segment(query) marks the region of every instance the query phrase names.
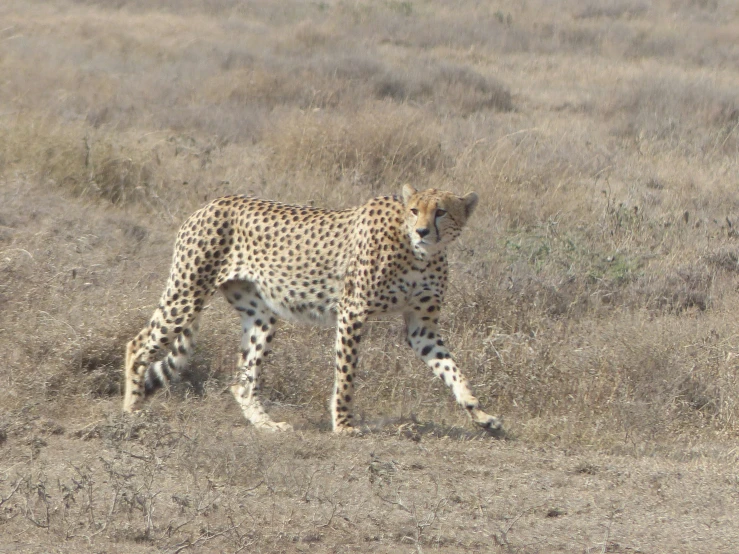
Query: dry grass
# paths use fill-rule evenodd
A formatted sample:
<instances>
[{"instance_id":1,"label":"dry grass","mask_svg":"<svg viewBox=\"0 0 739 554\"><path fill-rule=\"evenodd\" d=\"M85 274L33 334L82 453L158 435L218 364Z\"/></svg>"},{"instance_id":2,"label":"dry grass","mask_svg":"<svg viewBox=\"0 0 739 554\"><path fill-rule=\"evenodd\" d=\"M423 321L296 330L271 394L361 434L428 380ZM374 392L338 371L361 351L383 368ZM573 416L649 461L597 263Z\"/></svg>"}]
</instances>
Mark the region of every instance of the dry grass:
<instances>
[{"instance_id":1,"label":"dry grass","mask_svg":"<svg viewBox=\"0 0 739 554\"><path fill-rule=\"evenodd\" d=\"M6 1L0 8L0 348L0 551L271 551L729 552L737 542L735 463L739 408L738 244L739 106L739 9L729 1L416 2L48 1ZM359 441L331 437L326 404L331 384L331 331L283 326L266 376L272 412L296 424L296 434L269 438L249 430L223 390L231 378L239 335L235 317L220 299L209 308L193 368L137 421L119 418L123 347L150 315L166 278L174 233L185 216L212 197L233 192L341 208L397 189L405 182L480 193L482 200L469 229L452 250L452 282L442 323L447 340L486 406L505 416L510 440L490 443L473 432L440 381L434 381L404 345L402 323L393 319L370 325L357 380L357 411L371 434Z\"/></svg>"}]
</instances>

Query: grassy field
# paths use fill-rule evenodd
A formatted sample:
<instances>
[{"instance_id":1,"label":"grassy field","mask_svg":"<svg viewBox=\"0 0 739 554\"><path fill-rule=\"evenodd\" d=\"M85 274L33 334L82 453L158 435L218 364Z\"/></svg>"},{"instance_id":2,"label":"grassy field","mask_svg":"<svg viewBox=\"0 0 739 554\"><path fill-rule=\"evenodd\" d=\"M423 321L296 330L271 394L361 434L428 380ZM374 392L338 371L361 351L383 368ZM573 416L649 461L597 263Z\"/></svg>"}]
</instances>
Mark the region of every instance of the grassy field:
<instances>
[{"instance_id":1,"label":"grassy field","mask_svg":"<svg viewBox=\"0 0 739 554\"><path fill-rule=\"evenodd\" d=\"M739 541L739 130L739 6L729 0L516 0L472 1L4 0L0 10L0 552L619 552L734 552ZM259 434L247 425L226 389L234 373L240 331L236 315L220 297L207 309L193 366L174 388L153 398L139 418L120 415L124 346L147 321L165 284L176 229L192 211L216 196L242 192L293 203L342 208L400 190L404 182L481 195L480 206L451 253L452 276L442 324L448 343L488 412L504 416L508 437L498 441L477 433L445 389L404 344L402 321L388 318L369 325L356 383L356 407L364 438L333 437L327 405L332 379L332 331L283 324L265 374L271 413L297 430L280 436Z\"/></svg>"}]
</instances>

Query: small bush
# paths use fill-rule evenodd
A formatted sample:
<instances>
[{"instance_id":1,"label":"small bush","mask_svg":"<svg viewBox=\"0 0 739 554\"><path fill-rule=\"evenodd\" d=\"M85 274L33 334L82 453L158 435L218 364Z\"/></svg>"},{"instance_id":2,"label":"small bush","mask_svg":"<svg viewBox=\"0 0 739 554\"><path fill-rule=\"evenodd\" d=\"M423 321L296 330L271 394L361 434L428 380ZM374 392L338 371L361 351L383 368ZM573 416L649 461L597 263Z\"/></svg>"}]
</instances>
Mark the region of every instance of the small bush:
<instances>
[{"instance_id":1,"label":"small bush","mask_svg":"<svg viewBox=\"0 0 739 554\"><path fill-rule=\"evenodd\" d=\"M739 148L739 134L736 129L739 118L739 96L733 91L728 91L698 83L671 78L645 77L631 84L614 97L605 111L615 123L614 132L619 135L631 137L639 141L646 141L649 146L658 150L681 151L688 155L700 155L710 157L730 154L735 155Z\"/></svg>"},{"instance_id":2,"label":"small bush","mask_svg":"<svg viewBox=\"0 0 739 554\"><path fill-rule=\"evenodd\" d=\"M611 19L640 17L648 12L649 6L646 2L639 0L607 0L605 1L588 2L585 6L575 13L575 18L580 19L607 18Z\"/></svg>"},{"instance_id":3,"label":"small bush","mask_svg":"<svg viewBox=\"0 0 739 554\"><path fill-rule=\"evenodd\" d=\"M79 196L103 199L115 205L134 203L145 203L158 187L155 165L149 153L135 148L126 148L112 142L112 137L103 135L99 138L93 138L92 130L81 123L59 126L43 119L19 118L6 136L6 141L0 140L0 156L4 161L5 169L32 173L36 181Z\"/></svg>"},{"instance_id":4,"label":"small bush","mask_svg":"<svg viewBox=\"0 0 739 554\"><path fill-rule=\"evenodd\" d=\"M493 77L486 77L469 67L448 63L429 63L422 66L402 70L394 69L376 77L372 87L377 98L390 98L398 102L410 102L422 104L430 102L437 111L450 111L465 116L481 110L509 111L513 109L511 94L506 86Z\"/></svg>"}]
</instances>

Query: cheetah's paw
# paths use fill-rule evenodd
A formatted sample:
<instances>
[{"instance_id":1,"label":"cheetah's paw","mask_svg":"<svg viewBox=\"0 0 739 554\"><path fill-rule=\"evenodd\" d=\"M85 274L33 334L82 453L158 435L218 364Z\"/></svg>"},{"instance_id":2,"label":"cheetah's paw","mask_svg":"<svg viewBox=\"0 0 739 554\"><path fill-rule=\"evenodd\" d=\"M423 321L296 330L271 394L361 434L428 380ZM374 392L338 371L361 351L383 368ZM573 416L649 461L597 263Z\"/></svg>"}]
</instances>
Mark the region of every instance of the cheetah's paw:
<instances>
[{"instance_id":1,"label":"cheetah's paw","mask_svg":"<svg viewBox=\"0 0 739 554\"><path fill-rule=\"evenodd\" d=\"M292 425L287 422L264 421L259 423L255 423L254 426L261 431L270 432L290 432L294 430Z\"/></svg>"},{"instance_id":2,"label":"cheetah's paw","mask_svg":"<svg viewBox=\"0 0 739 554\"><path fill-rule=\"evenodd\" d=\"M486 431L493 436L498 437L503 437L505 433L503 429L503 419L483 413L474 419L474 423Z\"/></svg>"},{"instance_id":3,"label":"cheetah's paw","mask_svg":"<svg viewBox=\"0 0 739 554\"><path fill-rule=\"evenodd\" d=\"M349 425L345 425L341 426L334 427L334 433L340 435L358 437L363 435L362 431L356 427Z\"/></svg>"}]
</instances>

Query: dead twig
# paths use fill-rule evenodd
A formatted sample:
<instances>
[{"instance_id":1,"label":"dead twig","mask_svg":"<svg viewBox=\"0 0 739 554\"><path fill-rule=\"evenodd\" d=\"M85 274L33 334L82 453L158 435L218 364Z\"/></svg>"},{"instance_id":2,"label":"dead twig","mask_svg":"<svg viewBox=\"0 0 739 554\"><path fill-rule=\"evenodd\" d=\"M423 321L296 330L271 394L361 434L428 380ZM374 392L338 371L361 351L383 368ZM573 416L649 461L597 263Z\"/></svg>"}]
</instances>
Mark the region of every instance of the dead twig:
<instances>
[{"instance_id":1,"label":"dead twig","mask_svg":"<svg viewBox=\"0 0 739 554\"><path fill-rule=\"evenodd\" d=\"M498 546L505 547L510 546L508 539L508 534L516 523L524 516L545 505L547 503L542 503L523 510L514 517L505 528L500 530L500 533L493 533L493 539Z\"/></svg>"},{"instance_id":2,"label":"dead twig","mask_svg":"<svg viewBox=\"0 0 739 554\"><path fill-rule=\"evenodd\" d=\"M7 497L0 497L0 506L1 506L12 498L19 488L24 481L24 478L19 478Z\"/></svg>"},{"instance_id":3,"label":"dead twig","mask_svg":"<svg viewBox=\"0 0 739 554\"><path fill-rule=\"evenodd\" d=\"M169 554L177 554L189 548L198 547L214 539L224 535L239 528L246 520L246 518L237 524L234 524L216 533L211 534L207 532L203 533L194 541L187 540L176 546Z\"/></svg>"}]
</instances>

